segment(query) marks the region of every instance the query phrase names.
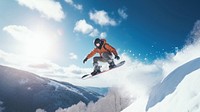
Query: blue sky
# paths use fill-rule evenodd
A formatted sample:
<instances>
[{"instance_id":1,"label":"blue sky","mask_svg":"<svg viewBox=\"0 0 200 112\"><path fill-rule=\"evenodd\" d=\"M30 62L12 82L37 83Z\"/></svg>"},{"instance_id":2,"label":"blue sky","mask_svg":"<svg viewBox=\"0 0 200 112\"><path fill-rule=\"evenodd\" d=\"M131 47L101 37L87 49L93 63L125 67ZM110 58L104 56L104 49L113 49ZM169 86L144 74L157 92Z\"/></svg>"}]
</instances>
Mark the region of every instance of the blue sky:
<instances>
[{"instance_id":1,"label":"blue sky","mask_svg":"<svg viewBox=\"0 0 200 112\"><path fill-rule=\"evenodd\" d=\"M113 4L112 0L103 1L99 0L93 1L94 0L89 0L85 2L78 0L74 1L70 0L66 1L62 0L56 1L52 1L59 3L61 7L61 11L64 13L60 20L56 20L50 17L48 18L46 14L37 10L40 10L36 8L32 10L30 6L24 5L20 5L20 1L9 1L2 0L0 4L1 4L1 19L0 24L2 29L6 26L11 25L15 25L28 27L30 30L34 27L39 27L41 26L50 28L52 32L57 32L54 30L62 30L62 34L59 38L58 46L54 46L58 52L55 52L54 57L48 56L46 57L55 62L64 65L68 63L72 63L81 64L82 60L88 52L90 52L94 47L92 43L95 37L99 37L100 33L106 33L106 37L107 41L117 49L121 52L119 53L126 52L134 58L137 58L141 60L148 59L146 60L152 61L157 58L161 58L165 56L165 52L175 52L176 47L180 48L184 45L193 26L195 21L199 19L200 15L198 12L200 9L198 1L193 1L189 2L185 1L169 1L165 0L161 2L162 1L144 1L146 0L138 1L124 1L116 0ZM19 52L15 50L19 43L15 42L8 37L10 36L5 31L1 31L1 48L6 51L11 52ZM82 32L74 30L76 22L81 20L85 20L87 24L92 26L94 29L98 30L99 34L92 37L88 35L93 31L89 31L90 33L83 34ZM101 11L103 11L111 20L104 24L95 22L95 19L90 19L90 13L94 14ZM70 60L67 58L70 52L78 56L77 60ZM125 16L124 18L118 14L120 10ZM114 25L110 24L111 21L114 21ZM80 4L81 9L76 8ZM21 0L22 4L24 0Z\"/></svg>"},{"instance_id":2,"label":"blue sky","mask_svg":"<svg viewBox=\"0 0 200 112\"><path fill-rule=\"evenodd\" d=\"M175 53L177 49L181 49L185 44L195 23L200 18L199 7L200 2L197 0L185 1L163 0L162 2L158 0L151 1L145 0L130 0L132 1L124 0L108 0L104 1L100 0L89 0L85 1L79 0L45 0L41 1L31 0L0 0L0 61L2 64L9 63L16 65L20 63L25 66L32 67L49 68L48 62L52 64L51 66L57 67L58 65L64 67L72 65L78 65L71 67L92 67L91 60L87 63L83 65L82 61L89 52L94 48L93 41L96 37L105 37L109 43L115 47L120 54L126 53L131 58L134 60L138 59L143 62L152 62L160 58L165 58L166 53ZM45 60L44 64L41 60ZM32 64L38 64L38 66Z\"/></svg>"}]
</instances>

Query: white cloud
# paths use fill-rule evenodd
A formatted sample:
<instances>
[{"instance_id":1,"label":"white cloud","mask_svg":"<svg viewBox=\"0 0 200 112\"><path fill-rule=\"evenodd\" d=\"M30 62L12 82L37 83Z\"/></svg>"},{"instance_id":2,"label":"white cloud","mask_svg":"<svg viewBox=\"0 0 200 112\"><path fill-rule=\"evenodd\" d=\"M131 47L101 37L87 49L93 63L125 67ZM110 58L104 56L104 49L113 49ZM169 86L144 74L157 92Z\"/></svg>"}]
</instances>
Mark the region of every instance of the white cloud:
<instances>
[{"instance_id":1,"label":"white cloud","mask_svg":"<svg viewBox=\"0 0 200 112\"><path fill-rule=\"evenodd\" d=\"M78 58L78 56L74 53L69 53L69 58L73 60L77 60Z\"/></svg>"},{"instance_id":2,"label":"white cloud","mask_svg":"<svg viewBox=\"0 0 200 112\"><path fill-rule=\"evenodd\" d=\"M28 29L28 28L24 26L10 25L5 27L4 26L3 31L4 31L8 32L13 38L19 41L24 42L25 42L30 39L33 35L32 31Z\"/></svg>"},{"instance_id":3,"label":"white cloud","mask_svg":"<svg viewBox=\"0 0 200 112\"><path fill-rule=\"evenodd\" d=\"M199 40L200 38L200 20L198 20L195 24L192 31L191 30L190 38L189 38L191 42L195 42Z\"/></svg>"},{"instance_id":4,"label":"white cloud","mask_svg":"<svg viewBox=\"0 0 200 112\"><path fill-rule=\"evenodd\" d=\"M39 75L47 75L48 73L52 73L52 74L59 71L59 70L63 68L59 66L58 65L51 62L50 61L38 58L26 57L26 56L10 53L8 53L0 49L0 58L1 64L2 64L16 68L29 71L35 73L37 73Z\"/></svg>"},{"instance_id":5,"label":"white cloud","mask_svg":"<svg viewBox=\"0 0 200 112\"><path fill-rule=\"evenodd\" d=\"M99 11L95 10L96 11L91 11L89 14L91 20L92 20L97 24L101 25L102 26L110 25L115 26L117 24L115 20L109 17L107 12L103 10Z\"/></svg>"},{"instance_id":6,"label":"white cloud","mask_svg":"<svg viewBox=\"0 0 200 112\"><path fill-rule=\"evenodd\" d=\"M118 13L123 19L127 19L128 15L124 12L127 10L123 9L118 9Z\"/></svg>"},{"instance_id":7,"label":"white cloud","mask_svg":"<svg viewBox=\"0 0 200 112\"><path fill-rule=\"evenodd\" d=\"M74 65L71 65L65 68L65 72L68 73L81 76L81 75L86 74L91 72L91 69L89 68L82 68L78 66Z\"/></svg>"},{"instance_id":8,"label":"white cloud","mask_svg":"<svg viewBox=\"0 0 200 112\"><path fill-rule=\"evenodd\" d=\"M19 69L28 71L44 77L48 77L63 81L65 81L70 77L72 77L72 79L76 78L80 79L81 75L84 74L89 73L93 70L90 68L82 68L75 65L71 65L66 67L61 66L51 62L52 61L42 59L25 57L24 56L11 53L8 53L0 49L0 59L1 65L3 65L13 67Z\"/></svg>"},{"instance_id":9,"label":"white cloud","mask_svg":"<svg viewBox=\"0 0 200 112\"><path fill-rule=\"evenodd\" d=\"M0 59L4 61L5 61L8 54L9 53L7 53L0 49Z\"/></svg>"},{"instance_id":10,"label":"white cloud","mask_svg":"<svg viewBox=\"0 0 200 112\"><path fill-rule=\"evenodd\" d=\"M52 64L46 63L36 63L32 64L29 64L28 67L39 69L49 69L53 67Z\"/></svg>"},{"instance_id":11,"label":"white cloud","mask_svg":"<svg viewBox=\"0 0 200 112\"><path fill-rule=\"evenodd\" d=\"M31 9L31 10L35 10L39 11L42 16L47 18L49 19L53 19L57 21L62 21L60 20L64 19L65 16L60 3L54 0L17 0L20 5L25 6Z\"/></svg>"},{"instance_id":12,"label":"white cloud","mask_svg":"<svg viewBox=\"0 0 200 112\"><path fill-rule=\"evenodd\" d=\"M28 56L37 57L47 57L55 53L52 53L57 51L51 50L52 49L56 41L55 41L59 35L59 34L51 31L53 30L46 27L42 28L41 27L36 29L37 30L31 30L28 28L24 26L11 25L3 27L3 31L4 31L10 34L12 38L13 38L18 41L21 42L19 47L21 48L16 51L20 52L20 53Z\"/></svg>"},{"instance_id":13,"label":"white cloud","mask_svg":"<svg viewBox=\"0 0 200 112\"><path fill-rule=\"evenodd\" d=\"M107 36L106 32L102 32L100 35L101 38L106 38Z\"/></svg>"},{"instance_id":14,"label":"white cloud","mask_svg":"<svg viewBox=\"0 0 200 112\"><path fill-rule=\"evenodd\" d=\"M96 29L94 29L89 35L89 36L94 37L95 37L99 35L99 31Z\"/></svg>"},{"instance_id":15,"label":"white cloud","mask_svg":"<svg viewBox=\"0 0 200 112\"><path fill-rule=\"evenodd\" d=\"M84 34L89 34L90 37L95 37L99 36L103 38L105 38L107 36L106 32L99 33L99 30L94 28L93 26L87 23L85 19L84 19L77 21L74 28L74 32L80 32Z\"/></svg>"},{"instance_id":16,"label":"white cloud","mask_svg":"<svg viewBox=\"0 0 200 112\"><path fill-rule=\"evenodd\" d=\"M76 22L74 29L75 32L80 32L84 34L86 34L90 33L94 30L93 26L87 23L85 19L81 20L80 20Z\"/></svg>"},{"instance_id":17,"label":"white cloud","mask_svg":"<svg viewBox=\"0 0 200 112\"><path fill-rule=\"evenodd\" d=\"M65 2L71 5L73 5L73 0L65 0Z\"/></svg>"},{"instance_id":18,"label":"white cloud","mask_svg":"<svg viewBox=\"0 0 200 112\"><path fill-rule=\"evenodd\" d=\"M79 10L83 10L83 6L80 4L75 4L74 7Z\"/></svg>"},{"instance_id":19,"label":"white cloud","mask_svg":"<svg viewBox=\"0 0 200 112\"><path fill-rule=\"evenodd\" d=\"M83 10L83 6L80 4L76 4L72 1L74 0L65 0L65 2L69 4L75 8L79 10Z\"/></svg>"}]
</instances>

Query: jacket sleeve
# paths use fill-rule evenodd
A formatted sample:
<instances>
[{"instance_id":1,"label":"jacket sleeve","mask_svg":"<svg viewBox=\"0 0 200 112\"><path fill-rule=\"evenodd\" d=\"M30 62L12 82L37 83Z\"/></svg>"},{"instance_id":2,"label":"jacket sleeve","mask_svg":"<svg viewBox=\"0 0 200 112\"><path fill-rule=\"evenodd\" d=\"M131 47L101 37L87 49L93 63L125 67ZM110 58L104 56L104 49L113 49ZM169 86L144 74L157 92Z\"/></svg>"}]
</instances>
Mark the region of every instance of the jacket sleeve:
<instances>
[{"instance_id":1,"label":"jacket sleeve","mask_svg":"<svg viewBox=\"0 0 200 112\"><path fill-rule=\"evenodd\" d=\"M114 54L114 55L118 55L118 54L115 48L108 44L105 44L105 48Z\"/></svg>"},{"instance_id":2,"label":"jacket sleeve","mask_svg":"<svg viewBox=\"0 0 200 112\"><path fill-rule=\"evenodd\" d=\"M97 53L96 49L95 49L89 53L86 58L88 59L92 57Z\"/></svg>"}]
</instances>

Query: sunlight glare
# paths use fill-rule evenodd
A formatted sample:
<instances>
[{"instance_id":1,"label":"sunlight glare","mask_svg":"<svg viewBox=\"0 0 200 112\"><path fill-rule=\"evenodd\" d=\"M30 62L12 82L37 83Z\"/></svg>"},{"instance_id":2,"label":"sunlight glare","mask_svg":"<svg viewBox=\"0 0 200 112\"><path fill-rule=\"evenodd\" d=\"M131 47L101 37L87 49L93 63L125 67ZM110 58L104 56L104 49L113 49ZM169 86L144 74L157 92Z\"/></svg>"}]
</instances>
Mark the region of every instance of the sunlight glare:
<instances>
[{"instance_id":1,"label":"sunlight glare","mask_svg":"<svg viewBox=\"0 0 200 112\"><path fill-rule=\"evenodd\" d=\"M25 47L24 52L26 53L24 53L26 56L38 58L44 58L48 56L49 54L50 56L51 49L53 45L52 46L53 42L53 38L51 38L50 34L49 36L47 32L35 32L34 36L28 40L27 41L25 44Z\"/></svg>"}]
</instances>

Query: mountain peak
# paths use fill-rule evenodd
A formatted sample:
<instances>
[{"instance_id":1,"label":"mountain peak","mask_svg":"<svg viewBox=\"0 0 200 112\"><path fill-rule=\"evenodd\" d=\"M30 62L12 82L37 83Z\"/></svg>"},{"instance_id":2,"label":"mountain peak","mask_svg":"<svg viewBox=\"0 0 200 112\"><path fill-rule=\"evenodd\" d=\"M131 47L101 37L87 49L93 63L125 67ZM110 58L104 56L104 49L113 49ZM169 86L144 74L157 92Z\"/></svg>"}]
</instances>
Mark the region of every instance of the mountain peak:
<instances>
[{"instance_id":1,"label":"mountain peak","mask_svg":"<svg viewBox=\"0 0 200 112\"><path fill-rule=\"evenodd\" d=\"M87 104L91 101L97 101L98 99L101 95L98 94L73 85L68 83L63 84L63 83L53 80L47 78L39 77L38 75L25 71L12 68L0 65L0 96L0 101L3 103L0 105L4 108L5 112L17 111L24 112L32 112L39 108L41 108L49 112L54 111L60 107L62 108L66 108L81 101Z\"/></svg>"}]
</instances>

